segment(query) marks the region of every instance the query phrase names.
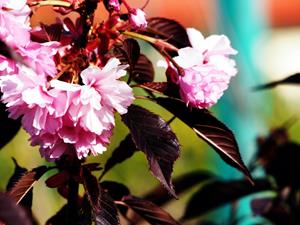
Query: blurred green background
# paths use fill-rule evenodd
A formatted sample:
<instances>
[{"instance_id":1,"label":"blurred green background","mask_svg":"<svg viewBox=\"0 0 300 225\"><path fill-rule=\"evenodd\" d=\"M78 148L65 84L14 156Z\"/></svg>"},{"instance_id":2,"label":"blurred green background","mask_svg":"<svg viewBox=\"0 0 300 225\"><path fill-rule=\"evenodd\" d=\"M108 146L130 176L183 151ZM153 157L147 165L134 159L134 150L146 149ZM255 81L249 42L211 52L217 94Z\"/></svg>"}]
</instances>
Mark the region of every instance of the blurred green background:
<instances>
[{"instance_id":1,"label":"blurred green background","mask_svg":"<svg viewBox=\"0 0 300 225\"><path fill-rule=\"evenodd\" d=\"M188 27L195 27L207 35L214 33L228 35L232 41L232 46L240 52L235 58L238 64L239 73L233 80L229 89L217 105L212 108L215 115L227 124L235 133L238 141L243 159L248 163L254 153L256 136L266 134L270 128L279 126L291 117L299 115L298 101L300 94L300 87L280 87L271 91L253 92L252 87L270 81L283 78L290 74L300 71L300 13L300 3L296 0L288 0L284 1L276 0L211 0L167 1L151 0L146 8L148 17L159 16L175 19ZM209 170L226 179L231 179L241 177L240 173L226 165L217 155L214 151L195 135L193 131L180 121L176 119L171 125L181 144L181 156L174 165L174 177L196 170ZM126 184L134 195L141 196L159 183L150 174L145 156L139 151L129 160L117 166L105 176L103 180L113 180ZM29 137L24 131L20 131L16 137L0 151L0 188L4 189L9 178L13 172L13 162L11 157L15 157L20 165L30 169L46 163L40 156L38 148L30 147L27 141ZM43 182L52 174L48 173L35 186L33 208L35 215L42 224L66 202L54 190L46 187ZM87 161L98 162L103 165L111 154L128 132L127 128L122 123L117 115L117 120L110 146L104 154L97 157L89 157ZM180 218L185 203L192 191L167 205L167 209L176 218ZM55 21L56 14L48 8L43 8L37 12L32 21L32 25L37 25L37 21L41 20L48 23ZM169 120L173 115L148 101L139 100L135 102L162 116L165 120ZM160 56L147 45L141 43L143 53L147 54L155 65ZM217 213L222 213L222 219L216 219L216 222L223 222L229 220L229 208L225 207L210 215L211 219ZM290 130L291 137L298 140L300 126L297 122ZM164 80L164 70L156 68L156 81ZM133 6L141 7L145 1L130 1ZM101 13L104 7L99 7L98 14L98 21L106 16ZM246 207L240 214L248 213ZM135 94L140 95L140 90Z\"/></svg>"}]
</instances>

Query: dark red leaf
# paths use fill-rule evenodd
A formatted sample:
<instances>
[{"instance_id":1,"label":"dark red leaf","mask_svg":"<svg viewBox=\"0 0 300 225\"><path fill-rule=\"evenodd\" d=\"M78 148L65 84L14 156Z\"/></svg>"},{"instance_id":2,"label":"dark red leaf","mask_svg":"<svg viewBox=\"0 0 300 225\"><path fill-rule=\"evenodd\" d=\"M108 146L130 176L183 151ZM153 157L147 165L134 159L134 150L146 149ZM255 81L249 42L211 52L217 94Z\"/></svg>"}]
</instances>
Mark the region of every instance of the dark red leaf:
<instances>
[{"instance_id":1,"label":"dark red leaf","mask_svg":"<svg viewBox=\"0 0 300 225\"><path fill-rule=\"evenodd\" d=\"M189 173L188 173L177 178L173 180L173 182L176 192L178 195L192 187L204 181L206 181L215 177L212 173L204 171L194 171ZM166 203L171 200L172 200L172 196L168 195L167 191L160 186L159 186L152 191L151 191L142 198L152 202L159 206L160 206Z\"/></svg>"},{"instance_id":2,"label":"dark red leaf","mask_svg":"<svg viewBox=\"0 0 300 225\"><path fill-rule=\"evenodd\" d=\"M73 225L92 225L92 218L91 211L91 207L87 198L87 196L85 196L79 209L78 212L74 213L78 219L76 220L76 224ZM66 204L53 216L46 222L46 225L66 225L70 224L70 217L74 216L69 212L67 204Z\"/></svg>"},{"instance_id":3,"label":"dark red leaf","mask_svg":"<svg viewBox=\"0 0 300 225\"><path fill-rule=\"evenodd\" d=\"M103 174L102 172L101 178L112 168L116 165L123 162L128 159L138 150L132 140L132 138L130 134L128 134L125 138L120 144L113 152L111 156L107 161L104 167Z\"/></svg>"},{"instance_id":4,"label":"dark red leaf","mask_svg":"<svg viewBox=\"0 0 300 225\"><path fill-rule=\"evenodd\" d=\"M117 209L112 198L110 197L108 193L103 190L102 189L98 183L98 182L95 176L93 176L89 170L83 167L81 169L81 175L88 198L91 204L94 221L96 225L119 225L120 223L119 221Z\"/></svg>"},{"instance_id":5,"label":"dark red leaf","mask_svg":"<svg viewBox=\"0 0 300 225\"><path fill-rule=\"evenodd\" d=\"M125 196L129 195L130 193L129 189L123 184L112 181L103 181L105 182L101 182L100 185L101 189L108 193L112 198L115 201L119 201ZM120 213L126 218L127 218L126 214L128 209L126 206L122 205L117 205L117 207Z\"/></svg>"},{"instance_id":6,"label":"dark red leaf","mask_svg":"<svg viewBox=\"0 0 300 225\"><path fill-rule=\"evenodd\" d=\"M82 26L81 23L82 23L79 17L78 19L77 19L74 25L73 21L68 17L67 17L63 19L63 22L71 33L74 34L81 32L82 32L80 28L78 31L78 28Z\"/></svg>"},{"instance_id":7,"label":"dark red leaf","mask_svg":"<svg viewBox=\"0 0 300 225\"><path fill-rule=\"evenodd\" d=\"M61 39L61 37L64 31L62 23L55 23L50 25L42 24L41 25L41 29L31 31L31 39L34 41L42 43L44 42L53 41L60 41Z\"/></svg>"},{"instance_id":8,"label":"dark red leaf","mask_svg":"<svg viewBox=\"0 0 300 225\"><path fill-rule=\"evenodd\" d=\"M123 202L135 212L144 219L151 224L156 225L179 225L180 223L175 220L171 215L153 203L147 200L142 199L132 196L126 196L123 198Z\"/></svg>"},{"instance_id":9,"label":"dark red leaf","mask_svg":"<svg viewBox=\"0 0 300 225\"><path fill-rule=\"evenodd\" d=\"M209 211L223 205L224 204L229 203L247 195L258 192L268 190L273 190L272 183L265 179L257 179L254 186L249 185L249 184L246 180L228 181L212 181L207 184L199 189L191 198L188 203L184 214L183 219L191 219L200 216Z\"/></svg>"},{"instance_id":10,"label":"dark red leaf","mask_svg":"<svg viewBox=\"0 0 300 225\"><path fill-rule=\"evenodd\" d=\"M145 153L152 173L163 185L173 196L176 196L171 180L171 176L173 169L173 165L179 156L180 152L180 146L176 136L172 131L170 127L162 118L155 114L141 107L135 105L131 105L128 109L128 113L122 116L123 121L128 127L131 133L133 140L137 147Z\"/></svg>"},{"instance_id":11,"label":"dark red leaf","mask_svg":"<svg viewBox=\"0 0 300 225\"><path fill-rule=\"evenodd\" d=\"M279 225L298 225L300 221L299 220L299 212L299 208L297 212L296 210L296 216L293 212L290 205L287 204L282 202L277 202L273 204L273 205L267 212L263 214L263 217L266 218L274 224Z\"/></svg>"},{"instance_id":12,"label":"dark red leaf","mask_svg":"<svg viewBox=\"0 0 300 225\"><path fill-rule=\"evenodd\" d=\"M8 114L6 110L6 108L4 104L0 102L0 119L1 123L0 130L1 135L0 138L0 149L4 146L16 135L19 130L21 126L21 124L19 120L15 120L8 118ZM0 97L1 99L1 95L0 93Z\"/></svg>"},{"instance_id":13,"label":"dark red leaf","mask_svg":"<svg viewBox=\"0 0 300 225\"><path fill-rule=\"evenodd\" d=\"M268 175L272 175L275 179L277 184L280 189L289 186L296 189L300 188L300 175L298 172L300 169L300 145L296 143L292 142L287 142L287 143L277 146L273 149L273 154L271 159L270 157L268 161L267 159L264 165L263 165Z\"/></svg>"},{"instance_id":14,"label":"dark red leaf","mask_svg":"<svg viewBox=\"0 0 300 225\"><path fill-rule=\"evenodd\" d=\"M63 225L67 224L68 221L67 220L68 213L66 212L68 212L67 208L67 204L63 206L55 215L48 219L48 222L47 220L46 225Z\"/></svg>"},{"instance_id":15,"label":"dark red leaf","mask_svg":"<svg viewBox=\"0 0 300 225\"><path fill-rule=\"evenodd\" d=\"M7 185L6 190L9 192L20 179L28 170L27 169L20 166L19 165L15 159L13 157L13 161L15 165L15 169L13 174L10 178ZM33 194L32 189L31 189L22 200L20 203L20 205L27 209L29 214L31 214L32 200Z\"/></svg>"},{"instance_id":16,"label":"dark red leaf","mask_svg":"<svg viewBox=\"0 0 300 225\"><path fill-rule=\"evenodd\" d=\"M41 176L49 170L46 166L40 166L30 171L25 173L15 184L12 189L8 193L10 197L11 197L18 203L21 201L32 188L35 182L39 180Z\"/></svg>"},{"instance_id":17,"label":"dark red leaf","mask_svg":"<svg viewBox=\"0 0 300 225\"><path fill-rule=\"evenodd\" d=\"M58 173L53 175L54 176L49 177L46 181L46 185L50 188L56 188L62 186L68 182L70 175L68 171L62 171Z\"/></svg>"},{"instance_id":18,"label":"dark red leaf","mask_svg":"<svg viewBox=\"0 0 300 225\"><path fill-rule=\"evenodd\" d=\"M114 47L114 52L116 56L123 64L127 64L129 65L128 69L127 69L130 75L130 78L138 83L142 83L149 82L153 81L154 77L154 69L152 63L145 55L141 54L140 53L140 49L139 45L137 41L133 39L126 39L123 43L122 47L118 45Z\"/></svg>"},{"instance_id":19,"label":"dark red leaf","mask_svg":"<svg viewBox=\"0 0 300 225\"><path fill-rule=\"evenodd\" d=\"M271 209L271 208L273 204L274 198L266 197L267 198L263 198L253 199L251 202L251 208L255 216L256 215L262 215Z\"/></svg>"},{"instance_id":20,"label":"dark red leaf","mask_svg":"<svg viewBox=\"0 0 300 225\"><path fill-rule=\"evenodd\" d=\"M20 206L15 204L17 203L7 195L0 193L0 225L2 221L6 225L14 225L18 224L23 225L30 225L32 224L29 217L28 218L26 211Z\"/></svg>"},{"instance_id":21,"label":"dark red leaf","mask_svg":"<svg viewBox=\"0 0 300 225\"><path fill-rule=\"evenodd\" d=\"M13 174L10 178L7 184L6 190L9 191L10 191L17 181L28 171L27 169L20 166L17 162L15 158L12 158L13 161L15 166L15 169Z\"/></svg>"},{"instance_id":22,"label":"dark red leaf","mask_svg":"<svg viewBox=\"0 0 300 225\"><path fill-rule=\"evenodd\" d=\"M150 91L160 93L158 94L163 94L167 91L168 87L168 82L145 82L147 83L142 83L136 86L139 87L140 87Z\"/></svg>"},{"instance_id":23,"label":"dark red leaf","mask_svg":"<svg viewBox=\"0 0 300 225\"><path fill-rule=\"evenodd\" d=\"M114 200L120 200L125 196L130 194L130 192L128 188L123 184L112 181L103 181L105 182L101 182L100 185L102 189L103 190L109 194L113 199Z\"/></svg>"},{"instance_id":24,"label":"dark red leaf","mask_svg":"<svg viewBox=\"0 0 300 225\"><path fill-rule=\"evenodd\" d=\"M287 131L285 128L280 127L271 131L269 135L265 138L260 137L257 142L258 142L258 151L256 157L256 158L259 162L259 163L263 165L274 158L276 154L276 149L280 146L285 144L288 143L289 139Z\"/></svg>"},{"instance_id":25,"label":"dark red leaf","mask_svg":"<svg viewBox=\"0 0 300 225\"><path fill-rule=\"evenodd\" d=\"M140 55L137 62L133 68L131 72L132 76L132 78L135 82L139 83L152 82L154 78L154 69L152 63L144 54L140 54Z\"/></svg>"},{"instance_id":26,"label":"dark red leaf","mask_svg":"<svg viewBox=\"0 0 300 225\"><path fill-rule=\"evenodd\" d=\"M133 69L139 58L140 54L140 48L138 43L136 40L129 38L125 40L124 41L121 46L117 45L114 49L116 55L120 60L121 62L125 64L129 64L131 70Z\"/></svg>"},{"instance_id":27,"label":"dark red leaf","mask_svg":"<svg viewBox=\"0 0 300 225\"><path fill-rule=\"evenodd\" d=\"M115 204L113 200L108 193L107 193L101 189L100 188L101 192L99 199L98 197L99 203L99 208L93 210L94 220L96 225L120 225L119 217L118 216L118 212Z\"/></svg>"},{"instance_id":28,"label":"dark red leaf","mask_svg":"<svg viewBox=\"0 0 300 225\"><path fill-rule=\"evenodd\" d=\"M62 33L63 33L64 29L63 30L63 25L60 23L55 23L50 25L42 24L41 27L45 32L47 37L47 41L60 41Z\"/></svg>"},{"instance_id":29,"label":"dark red leaf","mask_svg":"<svg viewBox=\"0 0 300 225\"><path fill-rule=\"evenodd\" d=\"M198 225L219 225L219 224L209 221L201 221L196 223ZM235 224L230 224L233 225Z\"/></svg>"},{"instance_id":30,"label":"dark red leaf","mask_svg":"<svg viewBox=\"0 0 300 225\"><path fill-rule=\"evenodd\" d=\"M146 32L147 34L153 37L158 38L165 40L171 44L178 48L182 48L186 47L191 46L186 30L181 24L174 20L159 17L156 17L148 19L147 31Z\"/></svg>"},{"instance_id":31,"label":"dark red leaf","mask_svg":"<svg viewBox=\"0 0 300 225\"><path fill-rule=\"evenodd\" d=\"M272 82L262 85L260 85L254 88L254 90L261 90L266 89L273 88L279 85L288 84L292 84L299 85L300 83L300 73L297 73L281 80Z\"/></svg>"},{"instance_id":32,"label":"dark red leaf","mask_svg":"<svg viewBox=\"0 0 300 225\"><path fill-rule=\"evenodd\" d=\"M90 202L93 209L94 210L99 208L99 202L100 190L97 178L94 175L93 176L89 170L83 167L81 169L81 178L83 181L84 187Z\"/></svg>"},{"instance_id":33,"label":"dark red leaf","mask_svg":"<svg viewBox=\"0 0 300 225\"><path fill-rule=\"evenodd\" d=\"M155 101L160 105L172 113L193 129L197 135L210 145L222 158L226 162L230 165L242 171L252 183L252 179L250 174L243 162L239 152L239 148L233 133L228 127L217 119L211 114L207 110L194 108L188 108L185 103L181 101L176 99L166 98L156 98Z\"/></svg>"},{"instance_id":34,"label":"dark red leaf","mask_svg":"<svg viewBox=\"0 0 300 225\"><path fill-rule=\"evenodd\" d=\"M176 84L169 82L145 82L135 86L142 88L146 90L160 94L174 98L176 98L180 99L178 87Z\"/></svg>"},{"instance_id":35,"label":"dark red leaf","mask_svg":"<svg viewBox=\"0 0 300 225\"><path fill-rule=\"evenodd\" d=\"M61 186L57 188L58 193L63 197L63 198L68 199L69 193L68 186L66 185L62 186Z\"/></svg>"},{"instance_id":36,"label":"dark red leaf","mask_svg":"<svg viewBox=\"0 0 300 225\"><path fill-rule=\"evenodd\" d=\"M88 163L83 165L81 165L91 171L98 171L104 169L102 168L101 168L99 163Z\"/></svg>"}]
</instances>

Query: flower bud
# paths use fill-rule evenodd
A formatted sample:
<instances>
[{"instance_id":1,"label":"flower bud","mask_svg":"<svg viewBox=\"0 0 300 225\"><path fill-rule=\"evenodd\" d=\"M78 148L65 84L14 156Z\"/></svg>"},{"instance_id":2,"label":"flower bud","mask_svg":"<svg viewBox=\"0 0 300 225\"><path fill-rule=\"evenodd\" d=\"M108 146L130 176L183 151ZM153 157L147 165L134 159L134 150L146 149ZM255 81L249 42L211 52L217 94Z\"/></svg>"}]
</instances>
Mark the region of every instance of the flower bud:
<instances>
[{"instance_id":1,"label":"flower bud","mask_svg":"<svg viewBox=\"0 0 300 225\"><path fill-rule=\"evenodd\" d=\"M115 11L119 12L120 10L120 4L119 0L109 0L108 3L108 7L106 7L110 10L108 11Z\"/></svg>"},{"instance_id":2,"label":"flower bud","mask_svg":"<svg viewBox=\"0 0 300 225\"><path fill-rule=\"evenodd\" d=\"M147 24L146 18L145 17L146 15L144 11L140 9L132 9L129 15L129 20L131 25L135 28L146 28Z\"/></svg>"}]
</instances>

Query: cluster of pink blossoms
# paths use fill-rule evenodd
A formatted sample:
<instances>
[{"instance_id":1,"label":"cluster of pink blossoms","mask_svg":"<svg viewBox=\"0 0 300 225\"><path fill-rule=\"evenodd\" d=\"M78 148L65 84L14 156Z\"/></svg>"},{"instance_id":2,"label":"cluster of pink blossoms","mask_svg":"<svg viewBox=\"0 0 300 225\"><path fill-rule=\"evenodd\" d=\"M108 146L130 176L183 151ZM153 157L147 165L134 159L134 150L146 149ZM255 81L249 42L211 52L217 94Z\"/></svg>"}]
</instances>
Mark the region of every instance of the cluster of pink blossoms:
<instances>
[{"instance_id":1,"label":"cluster of pink blossoms","mask_svg":"<svg viewBox=\"0 0 300 225\"><path fill-rule=\"evenodd\" d=\"M0 55L0 87L2 94L2 100L7 106L11 118L17 119L22 116L22 124L24 128L30 135L31 144L40 146L41 154L50 160L58 158L63 154L74 150L79 158L86 157L90 152L94 155L101 153L105 150L111 136L114 125L114 112L127 113L127 108L133 101L132 89L124 82L117 80L126 74L125 66L120 64L119 59L111 58L103 68L91 65L80 73L83 85L67 83L54 78L56 74L56 66L53 59L59 48L59 43L55 42L39 43L30 40L30 27L28 23L28 16L30 11L24 0L22 7L19 0L16 8L13 4L7 4L15 1L0 0L0 22L1 28L0 39L9 45L12 49L24 59L24 64L15 62Z\"/></svg>"},{"instance_id":2,"label":"cluster of pink blossoms","mask_svg":"<svg viewBox=\"0 0 300 225\"><path fill-rule=\"evenodd\" d=\"M200 108L206 108L210 107L216 103L223 93L228 87L229 82L232 76L236 75L237 71L235 67L235 61L228 57L237 53L238 52L231 47L229 39L223 35L212 35L206 38L197 30L193 28L188 28L187 33L192 47L186 47L178 50L178 56L174 57L174 61L184 70L184 74L177 74L177 84L179 85L181 98L190 106Z\"/></svg>"},{"instance_id":3,"label":"cluster of pink blossoms","mask_svg":"<svg viewBox=\"0 0 300 225\"><path fill-rule=\"evenodd\" d=\"M134 100L132 89L124 82L118 79L126 74L126 66L122 65L118 59L112 58L101 68L95 65L90 65L78 74L81 84L68 83L57 79L57 70L54 58L56 54L63 56L65 47L58 42L50 42L40 43L32 41L30 37L31 28L29 22L30 9L27 5L25 0L14 1L10 0L0 0L0 40L6 43L22 59L22 63L11 60L0 54L0 89L2 93L2 100L7 106L12 119L22 118L22 124L24 128L30 135L31 144L40 146L41 154L49 159L56 159L66 153L76 152L78 158L86 157L89 153L96 155L105 151L115 125L114 114L116 112L123 114L127 112L127 108ZM228 57L237 53L230 45L228 38L223 35L214 35L204 38L201 33L190 27L187 32L192 47L186 47L178 50L178 56L174 57L169 67L175 74L175 79L172 79L179 87L181 97L189 106L199 108L207 108L215 104L227 88L230 80L237 72L234 61ZM135 29L141 29L147 26L144 12L140 9L133 9L123 0L122 2L127 9L129 25ZM109 0L107 7L118 14L120 10L120 0ZM70 1L75 4L81 1Z\"/></svg>"}]
</instances>

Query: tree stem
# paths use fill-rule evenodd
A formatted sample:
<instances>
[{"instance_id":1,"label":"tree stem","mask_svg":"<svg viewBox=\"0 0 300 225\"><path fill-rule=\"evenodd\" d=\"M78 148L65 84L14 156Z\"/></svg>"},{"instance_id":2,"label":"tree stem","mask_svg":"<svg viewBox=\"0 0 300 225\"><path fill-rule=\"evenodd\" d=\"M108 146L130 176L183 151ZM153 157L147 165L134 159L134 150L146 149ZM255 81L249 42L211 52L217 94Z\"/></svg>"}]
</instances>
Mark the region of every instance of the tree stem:
<instances>
[{"instance_id":1,"label":"tree stem","mask_svg":"<svg viewBox=\"0 0 300 225\"><path fill-rule=\"evenodd\" d=\"M67 207L67 220L69 225L75 225L77 224L78 214L78 194L79 184L72 178L70 178L68 185L69 189Z\"/></svg>"}]
</instances>

